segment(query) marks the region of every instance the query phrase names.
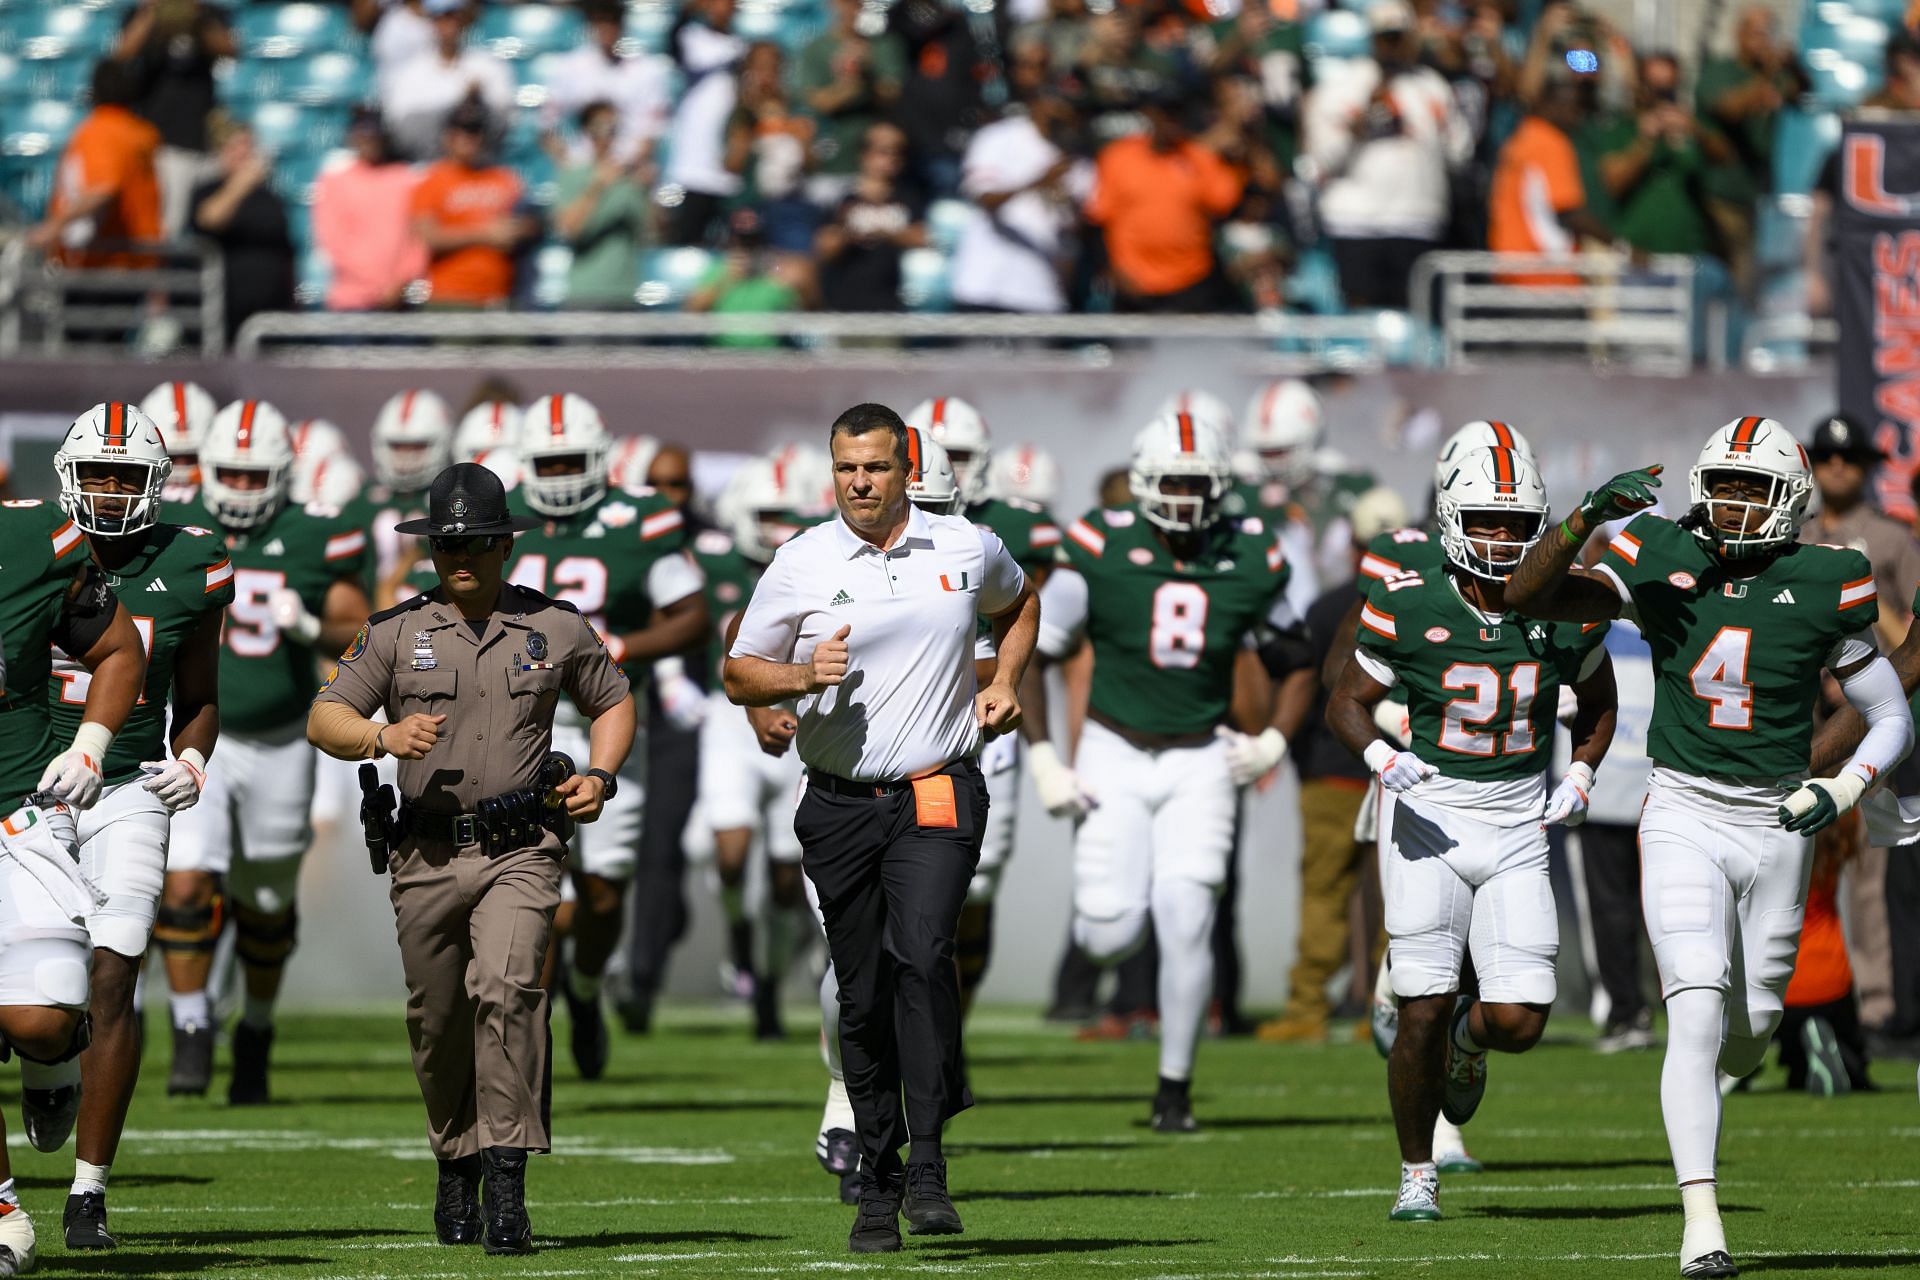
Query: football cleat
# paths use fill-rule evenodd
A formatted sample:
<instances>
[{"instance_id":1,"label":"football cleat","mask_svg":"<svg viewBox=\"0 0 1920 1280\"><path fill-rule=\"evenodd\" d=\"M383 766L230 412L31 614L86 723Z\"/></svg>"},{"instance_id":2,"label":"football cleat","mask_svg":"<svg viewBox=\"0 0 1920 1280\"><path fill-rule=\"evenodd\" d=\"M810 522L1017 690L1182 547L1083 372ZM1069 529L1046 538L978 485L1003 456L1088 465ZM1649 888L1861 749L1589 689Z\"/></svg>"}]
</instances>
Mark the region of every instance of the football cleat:
<instances>
[{"instance_id":1,"label":"football cleat","mask_svg":"<svg viewBox=\"0 0 1920 1280\"><path fill-rule=\"evenodd\" d=\"M1839 1044L1832 1028L1824 1019L1816 1017L1808 1020L1801 1029L1801 1037L1807 1060L1806 1092L1821 1097L1834 1097L1851 1092L1851 1081Z\"/></svg>"},{"instance_id":2,"label":"football cleat","mask_svg":"<svg viewBox=\"0 0 1920 1280\"><path fill-rule=\"evenodd\" d=\"M833 1127L818 1135L816 1147L816 1156L823 1170L837 1177L843 1177L858 1170L860 1159L857 1136L853 1131Z\"/></svg>"},{"instance_id":3,"label":"football cleat","mask_svg":"<svg viewBox=\"0 0 1920 1280\"><path fill-rule=\"evenodd\" d=\"M575 996L569 982L559 983L564 994L571 1020L570 1048L581 1077L585 1080L598 1080L603 1076L610 1057L610 1038L603 1008L599 997L584 1001Z\"/></svg>"},{"instance_id":4,"label":"football cleat","mask_svg":"<svg viewBox=\"0 0 1920 1280\"><path fill-rule=\"evenodd\" d=\"M1714 1250L1683 1264L1680 1272L1683 1277L1693 1278L1716 1277L1734 1277L1739 1275L1739 1270L1725 1250Z\"/></svg>"},{"instance_id":5,"label":"football cleat","mask_svg":"<svg viewBox=\"0 0 1920 1280\"><path fill-rule=\"evenodd\" d=\"M32 1270L36 1261L36 1233L32 1222L25 1210L16 1204L0 1202L0 1277L26 1274Z\"/></svg>"},{"instance_id":6,"label":"football cleat","mask_svg":"<svg viewBox=\"0 0 1920 1280\"><path fill-rule=\"evenodd\" d=\"M904 1213L908 1223L908 1233L912 1235L950 1235L963 1233L964 1227L947 1189L945 1160L910 1163L906 1170L906 1191Z\"/></svg>"},{"instance_id":7,"label":"football cleat","mask_svg":"<svg viewBox=\"0 0 1920 1280\"><path fill-rule=\"evenodd\" d=\"M274 1034L273 1028L255 1028L244 1022L235 1024L232 1039L233 1064L228 1096L229 1104L234 1106L265 1105L270 1101L268 1078L269 1061Z\"/></svg>"},{"instance_id":8,"label":"football cleat","mask_svg":"<svg viewBox=\"0 0 1920 1280\"><path fill-rule=\"evenodd\" d=\"M211 1084L214 1035L210 1026L196 1024L188 1026L174 1025L173 1030L173 1051L167 1090L169 1096L201 1096L207 1092Z\"/></svg>"},{"instance_id":9,"label":"football cleat","mask_svg":"<svg viewBox=\"0 0 1920 1280\"><path fill-rule=\"evenodd\" d=\"M74 1084L48 1089L22 1088L22 1112L24 1128L29 1141L35 1150L45 1153L57 1152L71 1135L80 1107L82 1087L77 1079Z\"/></svg>"},{"instance_id":10,"label":"football cleat","mask_svg":"<svg viewBox=\"0 0 1920 1280\"><path fill-rule=\"evenodd\" d=\"M1155 1096L1149 1123L1154 1132L1165 1134L1188 1134L1197 1132L1199 1128L1192 1111L1190 1095L1163 1092Z\"/></svg>"},{"instance_id":11,"label":"football cleat","mask_svg":"<svg viewBox=\"0 0 1920 1280\"><path fill-rule=\"evenodd\" d=\"M1485 1093L1487 1077L1487 1056L1485 1051L1470 1053L1459 1048L1454 1037L1454 1031L1468 1014L1474 1002L1472 998L1462 996L1458 1002L1455 1014L1450 1023L1446 1047L1446 1079L1441 1112L1447 1120L1456 1125L1464 1125L1472 1118Z\"/></svg>"},{"instance_id":12,"label":"football cleat","mask_svg":"<svg viewBox=\"0 0 1920 1280\"><path fill-rule=\"evenodd\" d=\"M63 1213L63 1229L66 1247L70 1250L104 1250L116 1248L117 1242L107 1229L107 1214L104 1192L90 1191L69 1195Z\"/></svg>"},{"instance_id":13,"label":"football cleat","mask_svg":"<svg viewBox=\"0 0 1920 1280\"><path fill-rule=\"evenodd\" d=\"M1610 1020L1593 1044L1596 1052L1606 1055L1622 1052L1643 1050L1655 1047L1657 1040L1653 1030L1650 1010L1642 1009L1638 1014L1627 1020L1617 1022Z\"/></svg>"},{"instance_id":14,"label":"football cleat","mask_svg":"<svg viewBox=\"0 0 1920 1280\"><path fill-rule=\"evenodd\" d=\"M1438 1203L1438 1175L1419 1173L1403 1169L1400 1187L1395 1204L1389 1215L1391 1221L1438 1221L1442 1216Z\"/></svg>"}]
</instances>

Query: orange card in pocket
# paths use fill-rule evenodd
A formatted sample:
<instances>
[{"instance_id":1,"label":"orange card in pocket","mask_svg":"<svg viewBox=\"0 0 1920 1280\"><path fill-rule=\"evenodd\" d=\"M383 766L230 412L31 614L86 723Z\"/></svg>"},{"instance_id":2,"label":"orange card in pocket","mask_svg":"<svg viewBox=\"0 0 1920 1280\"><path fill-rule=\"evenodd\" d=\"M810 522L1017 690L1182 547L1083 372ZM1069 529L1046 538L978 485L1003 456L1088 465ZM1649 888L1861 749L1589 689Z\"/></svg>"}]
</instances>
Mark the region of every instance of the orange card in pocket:
<instances>
[{"instance_id":1,"label":"orange card in pocket","mask_svg":"<svg viewBox=\"0 0 1920 1280\"><path fill-rule=\"evenodd\" d=\"M958 828L956 803L952 776L947 774L934 774L912 780L912 784L916 803L918 825L922 827L941 828Z\"/></svg>"}]
</instances>

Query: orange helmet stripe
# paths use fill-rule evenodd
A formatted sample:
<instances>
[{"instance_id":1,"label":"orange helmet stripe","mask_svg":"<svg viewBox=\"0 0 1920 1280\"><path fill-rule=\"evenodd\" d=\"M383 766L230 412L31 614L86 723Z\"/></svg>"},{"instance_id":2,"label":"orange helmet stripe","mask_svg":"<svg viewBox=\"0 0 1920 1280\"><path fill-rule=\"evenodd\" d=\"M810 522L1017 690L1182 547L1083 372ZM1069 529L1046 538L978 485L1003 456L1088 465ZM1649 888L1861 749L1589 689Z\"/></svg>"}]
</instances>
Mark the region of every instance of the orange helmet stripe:
<instances>
[{"instance_id":1,"label":"orange helmet stripe","mask_svg":"<svg viewBox=\"0 0 1920 1280\"><path fill-rule=\"evenodd\" d=\"M186 383L179 381L174 381L171 385L178 429L184 434L188 424L188 413L186 391Z\"/></svg>"},{"instance_id":2,"label":"orange helmet stripe","mask_svg":"<svg viewBox=\"0 0 1920 1280\"><path fill-rule=\"evenodd\" d=\"M936 427L944 425L947 400L947 397L936 397L933 402L930 425Z\"/></svg>"},{"instance_id":3,"label":"orange helmet stripe","mask_svg":"<svg viewBox=\"0 0 1920 1280\"><path fill-rule=\"evenodd\" d=\"M1733 452L1749 452L1754 443L1758 428L1762 418L1750 415L1740 419L1732 434L1730 444Z\"/></svg>"},{"instance_id":4,"label":"orange helmet stripe","mask_svg":"<svg viewBox=\"0 0 1920 1280\"><path fill-rule=\"evenodd\" d=\"M562 395L554 395L549 397L550 435L556 439L564 434L564 408Z\"/></svg>"},{"instance_id":5,"label":"orange helmet stripe","mask_svg":"<svg viewBox=\"0 0 1920 1280\"><path fill-rule=\"evenodd\" d=\"M1502 493L1514 493L1517 488L1517 475L1512 451L1507 448L1495 448L1490 450L1494 463L1496 488Z\"/></svg>"},{"instance_id":6,"label":"orange helmet stripe","mask_svg":"<svg viewBox=\"0 0 1920 1280\"><path fill-rule=\"evenodd\" d=\"M108 407L106 444L111 447L124 447L127 433L126 424L126 406L120 402L111 402Z\"/></svg>"},{"instance_id":7,"label":"orange helmet stripe","mask_svg":"<svg viewBox=\"0 0 1920 1280\"><path fill-rule=\"evenodd\" d=\"M1512 431L1508 424L1500 421L1490 421L1489 425L1492 430L1499 448L1507 450L1515 450L1516 446Z\"/></svg>"},{"instance_id":8,"label":"orange helmet stripe","mask_svg":"<svg viewBox=\"0 0 1920 1280\"><path fill-rule=\"evenodd\" d=\"M1194 426L1192 416L1189 412L1183 411L1177 414L1177 423L1179 434L1180 451L1184 453L1195 453Z\"/></svg>"},{"instance_id":9,"label":"orange helmet stripe","mask_svg":"<svg viewBox=\"0 0 1920 1280\"><path fill-rule=\"evenodd\" d=\"M259 401L247 400L243 404L235 445L241 450L250 450L254 419Z\"/></svg>"},{"instance_id":10,"label":"orange helmet stripe","mask_svg":"<svg viewBox=\"0 0 1920 1280\"><path fill-rule=\"evenodd\" d=\"M909 427L906 432L907 436L908 454L911 480L917 481L922 478L923 466L920 433L917 429Z\"/></svg>"}]
</instances>

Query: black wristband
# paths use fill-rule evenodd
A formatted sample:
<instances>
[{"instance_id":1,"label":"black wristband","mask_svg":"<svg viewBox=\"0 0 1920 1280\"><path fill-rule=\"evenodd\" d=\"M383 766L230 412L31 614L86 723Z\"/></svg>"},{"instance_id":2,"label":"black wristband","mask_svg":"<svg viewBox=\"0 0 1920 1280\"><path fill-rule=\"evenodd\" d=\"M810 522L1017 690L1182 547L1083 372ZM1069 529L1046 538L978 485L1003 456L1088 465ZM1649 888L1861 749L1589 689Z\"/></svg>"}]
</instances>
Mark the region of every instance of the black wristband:
<instances>
[{"instance_id":1,"label":"black wristband","mask_svg":"<svg viewBox=\"0 0 1920 1280\"><path fill-rule=\"evenodd\" d=\"M589 768L584 776L599 778L603 784L603 800L610 799L614 797L618 789L618 779L614 774L606 770L598 768Z\"/></svg>"}]
</instances>

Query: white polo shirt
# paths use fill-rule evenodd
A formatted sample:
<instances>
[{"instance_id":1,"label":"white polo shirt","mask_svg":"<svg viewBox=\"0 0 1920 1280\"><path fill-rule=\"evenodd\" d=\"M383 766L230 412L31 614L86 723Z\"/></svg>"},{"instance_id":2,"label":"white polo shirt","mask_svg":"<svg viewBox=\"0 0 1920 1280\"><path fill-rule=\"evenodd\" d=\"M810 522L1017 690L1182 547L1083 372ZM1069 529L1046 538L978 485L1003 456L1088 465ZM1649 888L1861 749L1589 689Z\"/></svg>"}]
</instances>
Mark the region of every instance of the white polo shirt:
<instances>
[{"instance_id":1,"label":"white polo shirt","mask_svg":"<svg viewBox=\"0 0 1920 1280\"><path fill-rule=\"evenodd\" d=\"M844 683L798 701L796 746L806 766L859 781L901 781L978 752L982 742L972 707L977 689L973 662L976 616L1003 613L1024 590L1024 574L997 536L960 516L931 515L912 507L904 533L891 550L883 552L857 535L839 516L784 543L754 589L729 655L789 663L809 660L814 647L848 625L849 668Z\"/></svg>"}]
</instances>

